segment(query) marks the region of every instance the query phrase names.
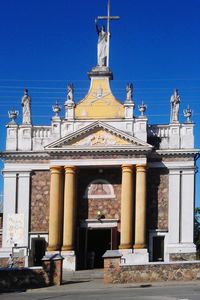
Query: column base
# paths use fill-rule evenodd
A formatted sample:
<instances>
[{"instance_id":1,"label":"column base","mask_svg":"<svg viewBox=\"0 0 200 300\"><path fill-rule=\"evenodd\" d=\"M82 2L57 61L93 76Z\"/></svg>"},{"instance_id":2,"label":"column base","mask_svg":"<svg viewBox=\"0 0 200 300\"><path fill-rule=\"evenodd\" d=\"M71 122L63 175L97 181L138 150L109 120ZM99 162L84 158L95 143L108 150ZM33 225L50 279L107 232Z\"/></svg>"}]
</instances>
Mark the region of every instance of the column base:
<instances>
[{"instance_id":1,"label":"column base","mask_svg":"<svg viewBox=\"0 0 200 300\"><path fill-rule=\"evenodd\" d=\"M48 252L60 251L61 247L59 246L48 246L47 249Z\"/></svg>"},{"instance_id":2,"label":"column base","mask_svg":"<svg viewBox=\"0 0 200 300\"><path fill-rule=\"evenodd\" d=\"M133 247L133 249L145 249L146 248L146 244L135 244Z\"/></svg>"},{"instance_id":3,"label":"column base","mask_svg":"<svg viewBox=\"0 0 200 300\"><path fill-rule=\"evenodd\" d=\"M132 249L132 245L130 244L121 244L120 246L119 244L119 249Z\"/></svg>"},{"instance_id":4,"label":"column base","mask_svg":"<svg viewBox=\"0 0 200 300\"><path fill-rule=\"evenodd\" d=\"M74 251L74 247L72 246L62 246L61 251Z\"/></svg>"},{"instance_id":5,"label":"column base","mask_svg":"<svg viewBox=\"0 0 200 300\"><path fill-rule=\"evenodd\" d=\"M147 249L123 249L119 251L122 255L121 260L121 264L124 265L130 265L145 264L149 263L149 254L147 251Z\"/></svg>"},{"instance_id":6,"label":"column base","mask_svg":"<svg viewBox=\"0 0 200 300\"><path fill-rule=\"evenodd\" d=\"M70 271L75 271L76 269L76 256L74 251L63 251L62 250L61 255L64 259L63 262L63 269Z\"/></svg>"}]
</instances>

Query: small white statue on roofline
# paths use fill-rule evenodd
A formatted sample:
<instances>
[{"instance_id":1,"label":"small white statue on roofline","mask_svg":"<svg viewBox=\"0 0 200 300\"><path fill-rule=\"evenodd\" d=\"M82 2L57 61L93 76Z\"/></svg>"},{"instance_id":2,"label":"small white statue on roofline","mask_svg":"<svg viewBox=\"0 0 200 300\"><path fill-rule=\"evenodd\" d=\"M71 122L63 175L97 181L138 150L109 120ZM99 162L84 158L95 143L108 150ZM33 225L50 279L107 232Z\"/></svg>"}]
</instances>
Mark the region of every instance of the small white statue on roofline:
<instances>
[{"instance_id":1,"label":"small white statue on roofline","mask_svg":"<svg viewBox=\"0 0 200 300\"><path fill-rule=\"evenodd\" d=\"M170 123L178 123L179 121L179 115L180 101L180 97L177 89L175 89L170 99L171 109L170 119Z\"/></svg>"},{"instance_id":2,"label":"small white statue on roofline","mask_svg":"<svg viewBox=\"0 0 200 300\"><path fill-rule=\"evenodd\" d=\"M126 101L128 102L132 102L133 100L133 84L131 83L127 83L126 90Z\"/></svg>"},{"instance_id":3,"label":"small white statue on roofline","mask_svg":"<svg viewBox=\"0 0 200 300\"><path fill-rule=\"evenodd\" d=\"M72 103L74 100L74 87L72 83L71 83L67 85L67 102Z\"/></svg>"},{"instance_id":4,"label":"small white statue on roofline","mask_svg":"<svg viewBox=\"0 0 200 300\"><path fill-rule=\"evenodd\" d=\"M28 89L25 89L24 92L24 96L23 96L21 101L22 107L22 124L25 125L30 125L32 124L31 115L31 98L28 94Z\"/></svg>"}]
</instances>

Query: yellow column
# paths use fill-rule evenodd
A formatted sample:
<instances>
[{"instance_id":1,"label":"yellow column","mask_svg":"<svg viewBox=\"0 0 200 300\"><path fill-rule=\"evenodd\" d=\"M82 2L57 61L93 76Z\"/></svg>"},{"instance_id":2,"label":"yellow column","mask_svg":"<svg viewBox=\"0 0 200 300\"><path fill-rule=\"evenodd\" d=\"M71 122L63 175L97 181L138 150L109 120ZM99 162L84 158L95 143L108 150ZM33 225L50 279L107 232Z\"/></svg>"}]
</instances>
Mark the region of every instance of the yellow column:
<instances>
[{"instance_id":1,"label":"yellow column","mask_svg":"<svg viewBox=\"0 0 200 300\"><path fill-rule=\"evenodd\" d=\"M74 250L74 245L75 225L75 215L76 211L75 190L75 167L71 166L65 166L65 178L64 199L64 215L63 236L63 244L62 249L63 251L67 251Z\"/></svg>"},{"instance_id":2,"label":"yellow column","mask_svg":"<svg viewBox=\"0 0 200 300\"><path fill-rule=\"evenodd\" d=\"M146 165L136 165L136 197L135 218L135 243L134 248L137 249L141 249L146 247Z\"/></svg>"},{"instance_id":3,"label":"yellow column","mask_svg":"<svg viewBox=\"0 0 200 300\"><path fill-rule=\"evenodd\" d=\"M128 249L132 248L133 240L133 165L122 165L122 182L121 203L121 229L120 240L120 244L119 248L122 249Z\"/></svg>"},{"instance_id":4,"label":"yellow column","mask_svg":"<svg viewBox=\"0 0 200 300\"><path fill-rule=\"evenodd\" d=\"M60 250L62 245L62 223L63 201L63 171L62 173L63 168L59 166L55 166L50 168L50 174L51 178L50 187L50 202L49 223L49 236L48 251L53 251Z\"/></svg>"}]
</instances>

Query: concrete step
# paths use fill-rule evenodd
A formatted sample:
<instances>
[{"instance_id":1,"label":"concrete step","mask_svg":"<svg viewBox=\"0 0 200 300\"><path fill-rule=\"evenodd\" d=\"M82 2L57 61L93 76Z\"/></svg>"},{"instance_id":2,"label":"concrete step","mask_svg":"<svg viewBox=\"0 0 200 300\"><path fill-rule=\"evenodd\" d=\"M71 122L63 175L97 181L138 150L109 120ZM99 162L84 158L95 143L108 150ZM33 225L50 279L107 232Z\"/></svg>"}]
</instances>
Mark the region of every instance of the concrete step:
<instances>
[{"instance_id":1,"label":"concrete step","mask_svg":"<svg viewBox=\"0 0 200 300\"><path fill-rule=\"evenodd\" d=\"M84 280L99 279L103 279L103 269L94 269L90 270L86 270L74 271L69 271L63 270L63 280L68 281L77 281Z\"/></svg>"}]
</instances>

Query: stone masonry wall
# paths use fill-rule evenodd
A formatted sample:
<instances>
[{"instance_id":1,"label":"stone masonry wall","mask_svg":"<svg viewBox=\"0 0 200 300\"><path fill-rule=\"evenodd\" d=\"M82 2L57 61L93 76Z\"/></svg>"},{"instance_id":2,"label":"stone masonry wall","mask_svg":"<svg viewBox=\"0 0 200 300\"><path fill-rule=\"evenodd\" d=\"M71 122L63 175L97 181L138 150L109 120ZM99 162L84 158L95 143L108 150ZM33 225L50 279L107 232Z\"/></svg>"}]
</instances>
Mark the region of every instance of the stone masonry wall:
<instances>
[{"instance_id":1,"label":"stone masonry wall","mask_svg":"<svg viewBox=\"0 0 200 300\"><path fill-rule=\"evenodd\" d=\"M48 171L35 171L31 179L31 211L30 220L31 218L30 229L33 232L41 231L40 232L48 231L49 215L49 207L50 185L50 172Z\"/></svg>"},{"instance_id":2,"label":"stone masonry wall","mask_svg":"<svg viewBox=\"0 0 200 300\"><path fill-rule=\"evenodd\" d=\"M168 170L166 169L160 168L151 168L148 170L147 177L147 202L148 206L147 211L147 223L148 229L167 229L168 227L168 189L169 181Z\"/></svg>"},{"instance_id":3,"label":"stone masonry wall","mask_svg":"<svg viewBox=\"0 0 200 300\"><path fill-rule=\"evenodd\" d=\"M163 263L150 263L146 265L142 265L120 266L120 258L104 258L104 283L141 283L150 282L173 281L187 281L199 279L200 262L189 262Z\"/></svg>"},{"instance_id":4,"label":"stone masonry wall","mask_svg":"<svg viewBox=\"0 0 200 300\"><path fill-rule=\"evenodd\" d=\"M84 219L93 219L97 218L97 211L101 211L106 219L120 219L120 210L121 188L121 170L116 168L111 169L105 169L100 174L98 169L90 169L80 170L78 174L78 181L77 179L78 187L77 199L78 203L78 218L83 220ZM115 198L107 199L91 199L85 198L85 192L88 185L93 181L99 179L108 181L112 186L114 190Z\"/></svg>"},{"instance_id":5,"label":"stone masonry wall","mask_svg":"<svg viewBox=\"0 0 200 300\"><path fill-rule=\"evenodd\" d=\"M24 267L25 263L25 262L24 258L22 258L14 257L13 259L14 267ZM2 267L4 268L8 267L8 261L9 257L1 257L0 260L0 265L1 269Z\"/></svg>"},{"instance_id":6,"label":"stone masonry wall","mask_svg":"<svg viewBox=\"0 0 200 300\"><path fill-rule=\"evenodd\" d=\"M170 253L169 256L169 260L172 261L192 261L197 259L197 254L195 253Z\"/></svg>"}]
</instances>

